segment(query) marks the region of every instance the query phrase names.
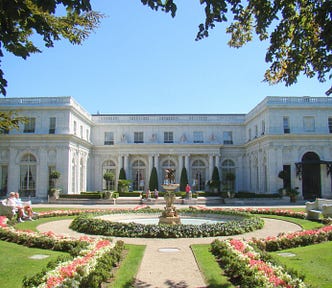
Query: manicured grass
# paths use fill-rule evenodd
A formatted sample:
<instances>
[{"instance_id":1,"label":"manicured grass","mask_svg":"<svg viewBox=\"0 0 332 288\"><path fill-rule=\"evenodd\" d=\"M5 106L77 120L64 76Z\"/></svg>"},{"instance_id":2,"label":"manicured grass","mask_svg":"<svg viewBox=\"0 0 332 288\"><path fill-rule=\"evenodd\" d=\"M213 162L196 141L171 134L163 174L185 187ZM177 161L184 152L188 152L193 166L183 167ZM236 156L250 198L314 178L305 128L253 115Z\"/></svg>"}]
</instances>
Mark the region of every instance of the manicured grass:
<instances>
[{"instance_id":1,"label":"manicured grass","mask_svg":"<svg viewBox=\"0 0 332 288\"><path fill-rule=\"evenodd\" d=\"M235 287L227 279L227 277L223 276L223 272L222 270L209 250L211 246L208 244L196 244L190 246L195 256L196 260L203 275L204 275L205 281L208 285L209 288L228 288Z\"/></svg>"},{"instance_id":2,"label":"manicured grass","mask_svg":"<svg viewBox=\"0 0 332 288\"><path fill-rule=\"evenodd\" d=\"M72 219L76 217L74 216L59 216L59 217L41 218L34 221L26 221L22 223L19 223L15 224L15 228L19 230L29 230L37 232L37 226L47 222L63 220L68 219Z\"/></svg>"},{"instance_id":3,"label":"manicured grass","mask_svg":"<svg viewBox=\"0 0 332 288\"><path fill-rule=\"evenodd\" d=\"M106 288L110 287L115 288L126 288L133 287L133 283L137 274L140 265L145 249L145 245L134 245L126 244L125 247L127 250L127 254L120 265L119 269L115 272L114 279L111 284L105 284L107 285L102 287Z\"/></svg>"},{"instance_id":4,"label":"manicured grass","mask_svg":"<svg viewBox=\"0 0 332 288\"><path fill-rule=\"evenodd\" d=\"M41 272L44 267L46 267L47 263L53 260L57 259L58 256L63 255L68 255L67 253L59 252L48 250L33 248L29 248L24 246L6 242L4 241L0 241L0 286L3 288L11 288L22 287L22 281L25 276L31 277L37 273ZM30 259L30 257L37 254L41 255L45 255L49 256L48 258L35 260L36 259Z\"/></svg>"},{"instance_id":5,"label":"manicured grass","mask_svg":"<svg viewBox=\"0 0 332 288\"><path fill-rule=\"evenodd\" d=\"M257 214L257 216L267 218L277 219L286 221L300 225L304 230L310 230L320 228L324 226L324 225L318 222L306 220L307 219L291 218L293 217L281 216L275 215Z\"/></svg>"},{"instance_id":6,"label":"manicured grass","mask_svg":"<svg viewBox=\"0 0 332 288\"><path fill-rule=\"evenodd\" d=\"M332 279L331 266L332 268L332 241L328 241L330 242L326 242L314 245L284 250L276 252L271 252L271 254L288 267L290 267L298 271L305 276L304 282L313 286L313 287L322 288L327 288L331 287ZM287 253L285 252L295 254L295 257L283 257L278 254L283 253Z\"/></svg>"}]
</instances>

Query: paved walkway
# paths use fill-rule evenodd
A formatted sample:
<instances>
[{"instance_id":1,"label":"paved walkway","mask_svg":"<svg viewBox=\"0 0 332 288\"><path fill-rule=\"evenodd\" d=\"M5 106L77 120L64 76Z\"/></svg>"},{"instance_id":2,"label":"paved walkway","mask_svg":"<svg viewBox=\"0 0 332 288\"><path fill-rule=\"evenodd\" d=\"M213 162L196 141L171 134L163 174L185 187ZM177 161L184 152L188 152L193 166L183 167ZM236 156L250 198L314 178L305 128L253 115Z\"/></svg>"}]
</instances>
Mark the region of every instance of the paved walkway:
<instances>
[{"instance_id":1,"label":"paved walkway","mask_svg":"<svg viewBox=\"0 0 332 288\"><path fill-rule=\"evenodd\" d=\"M135 287L140 288L165 288L169 287L176 288L191 288L206 287L206 284L202 276L190 247L191 244L206 244L210 243L217 238L192 238L170 239L125 238L121 238L115 237L116 240L123 240L125 243L146 245L145 252L136 279L136 283ZM235 238L248 239L253 237L260 238L264 238L268 236L276 236L282 232L292 232L302 230L299 226L289 222L272 219L264 219L265 224L263 229L231 237ZM77 237L83 235L68 228L71 220L61 220L59 221L49 222L38 226L38 230L42 232L52 231L59 234ZM221 239L225 239L226 237L216 237Z\"/></svg>"}]
</instances>

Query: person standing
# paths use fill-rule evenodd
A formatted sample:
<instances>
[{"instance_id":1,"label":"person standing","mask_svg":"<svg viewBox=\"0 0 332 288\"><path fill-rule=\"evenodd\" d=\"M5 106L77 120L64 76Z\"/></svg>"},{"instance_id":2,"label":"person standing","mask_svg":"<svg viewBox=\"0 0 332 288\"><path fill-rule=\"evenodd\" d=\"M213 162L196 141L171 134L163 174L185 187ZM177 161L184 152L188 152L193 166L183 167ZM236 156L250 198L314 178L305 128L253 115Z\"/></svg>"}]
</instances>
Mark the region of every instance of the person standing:
<instances>
[{"instance_id":1,"label":"person standing","mask_svg":"<svg viewBox=\"0 0 332 288\"><path fill-rule=\"evenodd\" d=\"M154 196L156 200L158 199L159 195L159 191L156 189L154 189Z\"/></svg>"}]
</instances>

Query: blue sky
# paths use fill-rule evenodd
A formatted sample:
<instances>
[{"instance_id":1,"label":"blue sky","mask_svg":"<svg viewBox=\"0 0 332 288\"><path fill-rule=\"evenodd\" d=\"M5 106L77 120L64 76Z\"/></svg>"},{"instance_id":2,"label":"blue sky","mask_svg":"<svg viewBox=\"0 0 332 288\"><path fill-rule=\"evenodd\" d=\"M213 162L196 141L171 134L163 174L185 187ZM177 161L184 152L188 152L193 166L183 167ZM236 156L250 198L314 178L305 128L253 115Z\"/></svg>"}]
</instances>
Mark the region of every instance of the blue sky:
<instances>
[{"instance_id":1,"label":"blue sky","mask_svg":"<svg viewBox=\"0 0 332 288\"><path fill-rule=\"evenodd\" d=\"M203 8L198 1L178 0L178 10L175 18L161 12L155 12L142 5L139 0L92 0L93 7L107 16L96 31L80 46L74 46L65 40L56 42L55 47L49 49L42 47L43 53L33 55L25 61L6 52L1 64L8 82L7 97L38 97L73 96L89 113L246 113L267 96L324 96L329 87L329 82L319 83L317 79L299 78L298 83L287 88L283 84L270 86L268 83L262 82L265 70L269 67L264 60L268 43L255 41L240 49L228 48L227 43L229 36L225 34L226 24L220 24L210 32L209 38L196 42L195 38L198 26L204 19Z\"/></svg>"}]
</instances>

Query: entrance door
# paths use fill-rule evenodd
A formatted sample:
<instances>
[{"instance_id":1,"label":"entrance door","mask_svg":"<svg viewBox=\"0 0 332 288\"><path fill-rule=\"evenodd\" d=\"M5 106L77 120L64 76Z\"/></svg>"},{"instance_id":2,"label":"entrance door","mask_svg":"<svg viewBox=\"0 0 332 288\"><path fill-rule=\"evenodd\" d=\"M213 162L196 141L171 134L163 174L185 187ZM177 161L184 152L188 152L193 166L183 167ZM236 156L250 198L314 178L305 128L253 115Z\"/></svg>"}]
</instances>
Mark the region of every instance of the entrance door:
<instances>
[{"instance_id":1,"label":"entrance door","mask_svg":"<svg viewBox=\"0 0 332 288\"><path fill-rule=\"evenodd\" d=\"M302 158L302 191L304 199L314 199L317 197L321 197L321 189L320 160L319 156L315 153L313 152L307 152Z\"/></svg>"}]
</instances>

